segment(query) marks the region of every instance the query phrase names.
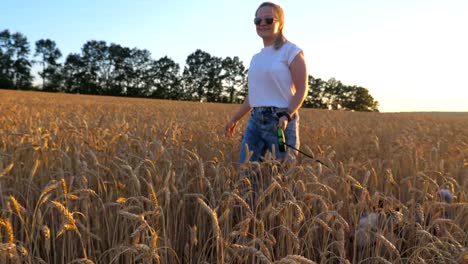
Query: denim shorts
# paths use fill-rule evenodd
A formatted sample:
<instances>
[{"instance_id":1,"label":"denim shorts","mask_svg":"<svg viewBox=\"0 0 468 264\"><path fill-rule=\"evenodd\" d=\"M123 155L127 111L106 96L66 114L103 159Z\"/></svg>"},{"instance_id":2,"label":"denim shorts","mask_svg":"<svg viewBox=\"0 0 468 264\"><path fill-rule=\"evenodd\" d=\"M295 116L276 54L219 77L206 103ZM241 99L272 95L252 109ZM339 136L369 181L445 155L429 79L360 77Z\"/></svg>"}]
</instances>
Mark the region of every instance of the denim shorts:
<instances>
[{"instance_id":1,"label":"denim shorts","mask_svg":"<svg viewBox=\"0 0 468 264\"><path fill-rule=\"evenodd\" d=\"M254 107L250 113L250 117L245 130L241 145L240 158L240 163L245 163L247 156L246 144L248 147L248 151L254 151L249 161L259 161L264 154L269 150L271 153L274 145L275 151L276 159L283 160L290 154L295 153L290 148L286 147L287 152L280 152L277 137L277 129L276 127L279 120L277 116L277 112L287 111L287 108L265 107ZM292 118L291 122L289 122L285 131L285 139L287 144L299 149L299 116L297 112Z\"/></svg>"}]
</instances>

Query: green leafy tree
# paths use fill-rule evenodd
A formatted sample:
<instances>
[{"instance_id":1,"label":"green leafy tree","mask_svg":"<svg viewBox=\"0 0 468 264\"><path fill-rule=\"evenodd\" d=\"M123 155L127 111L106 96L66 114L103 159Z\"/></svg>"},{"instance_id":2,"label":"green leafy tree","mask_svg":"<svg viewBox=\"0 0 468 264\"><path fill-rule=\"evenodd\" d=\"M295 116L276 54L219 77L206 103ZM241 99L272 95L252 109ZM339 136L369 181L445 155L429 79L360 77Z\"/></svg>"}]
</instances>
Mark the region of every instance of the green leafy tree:
<instances>
[{"instance_id":1,"label":"green leafy tree","mask_svg":"<svg viewBox=\"0 0 468 264\"><path fill-rule=\"evenodd\" d=\"M223 84L223 97L222 101L232 103L239 101L238 97L242 97L241 92L242 88L246 86L246 70L243 64L236 55L234 58L226 57L222 62L222 71L221 76Z\"/></svg>"},{"instance_id":2,"label":"green leafy tree","mask_svg":"<svg viewBox=\"0 0 468 264\"><path fill-rule=\"evenodd\" d=\"M362 87L345 85L333 78L332 78L327 81L323 81L322 79L309 76L309 93L304 103L304 107L309 107L323 109L328 109L337 110L341 109L345 110L364 111L378 111L378 102L373 99L368 90Z\"/></svg>"},{"instance_id":3,"label":"green leafy tree","mask_svg":"<svg viewBox=\"0 0 468 264\"><path fill-rule=\"evenodd\" d=\"M0 33L0 80L4 86L20 89L28 89L32 87L31 63L28 59L30 49L28 40L24 35L18 32L11 34L9 30L5 30Z\"/></svg>"},{"instance_id":4,"label":"green leafy tree","mask_svg":"<svg viewBox=\"0 0 468 264\"><path fill-rule=\"evenodd\" d=\"M0 48L0 88L13 88L14 85L12 79L12 75L10 71L12 62L9 56L7 56Z\"/></svg>"},{"instance_id":5,"label":"green leafy tree","mask_svg":"<svg viewBox=\"0 0 468 264\"><path fill-rule=\"evenodd\" d=\"M330 78L325 84L324 87L323 96L322 100L326 103L328 109L335 110L337 110L341 108L341 94L343 91L343 87L344 85L339 81L334 78Z\"/></svg>"},{"instance_id":6,"label":"green leafy tree","mask_svg":"<svg viewBox=\"0 0 468 264\"><path fill-rule=\"evenodd\" d=\"M344 95L341 101L342 108L352 110L359 111L374 112L378 112L378 102L372 97L367 89L359 86L346 86Z\"/></svg>"},{"instance_id":7,"label":"green leafy tree","mask_svg":"<svg viewBox=\"0 0 468 264\"><path fill-rule=\"evenodd\" d=\"M151 95L154 85L152 70L153 61L149 50L142 50L135 48L131 49L115 44L107 46L106 42L92 40L84 43L81 54L74 54L68 57L65 64L63 73L66 80L67 91L73 91L83 93L109 95L124 95L136 97L146 97Z\"/></svg>"},{"instance_id":8,"label":"green leafy tree","mask_svg":"<svg viewBox=\"0 0 468 264\"><path fill-rule=\"evenodd\" d=\"M0 88L13 88L14 84L13 83L13 52L11 49L11 35L9 30L5 30L0 33Z\"/></svg>"},{"instance_id":9,"label":"green leafy tree","mask_svg":"<svg viewBox=\"0 0 468 264\"><path fill-rule=\"evenodd\" d=\"M90 88L87 84L90 82L86 78L87 74L86 73L85 64L80 54L70 53L66 58L62 71L62 77L64 81L64 88L65 92L72 93L76 93L91 94L94 92L89 89Z\"/></svg>"},{"instance_id":10,"label":"green leafy tree","mask_svg":"<svg viewBox=\"0 0 468 264\"><path fill-rule=\"evenodd\" d=\"M179 65L169 58L165 56L156 61L153 62L152 68L152 72L154 80L154 89L152 95L153 98L166 99L181 99L182 95L181 93L180 86L181 82L180 69Z\"/></svg>"},{"instance_id":11,"label":"green leafy tree","mask_svg":"<svg viewBox=\"0 0 468 264\"><path fill-rule=\"evenodd\" d=\"M198 49L187 57L183 73L183 78L185 89L184 98L189 100L200 101L206 101L206 96L209 82L208 81L209 78L208 73L211 66L211 55L208 53L199 49Z\"/></svg>"},{"instance_id":12,"label":"green leafy tree","mask_svg":"<svg viewBox=\"0 0 468 264\"><path fill-rule=\"evenodd\" d=\"M327 104L324 99L325 92L326 86L326 82L323 80L319 78L315 78L310 75L309 74L308 83L309 81L308 86L309 91L307 96L304 102L304 107L316 108L321 109L326 109L328 108Z\"/></svg>"},{"instance_id":13,"label":"green leafy tree","mask_svg":"<svg viewBox=\"0 0 468 264\"><path fill-rule=\"evenodd\" d=\"M186 64L183 72L184 94L186 99L198 101L219 102L228 101L224 93L224 87L225 71L223 67L223 59L213 56L206 52L199 49L187 57Z\"/></svg>"},{"instance_id":14,"label":"green leafy tree","mask_svg":"<svg viewBox=\"0 0 468 264\"><path fill-rule=\"evenodd\" d=\"M243 74L245 77L244 82L240 85L240 89L237 93L235 100L236 103L240 103L244 102L248 95L248 69L245 69L244 73Z\"/></svg>"},{"instance_id":15,"label":"green leafy tree","mask_svg":"<svg viewBox=\"0 0 468 264\"><path fill-rule=\"evenodd\" d=\"M151 54L148 50L141 50L134 47L131 51L130 61L129 59L130 67L128 68L129 72L127 74L127 84L128 82L126 93L128 96L141 97L147 97L151 95L153 87L152 67L152 63Z\"/></svg>"},{"instance_id":16,"label":"green leafy tree","mask_svg":"<svg viewBox=\"0 0 468 264\"><path fill-rule=\"evenodd\" d=\"M43 81L42 86L43 90L50 91L56 91L60 90L60 83L61 79L60 72L61 65L57 61L62 55L60 51L57 47L55 42L49 39L41 39L36 42L35 57L40 56L40 61L38 61L42 66L42 71L38 73L42 78Z\"/></svg>"},{"instance_id":17,"label":"green leafy tree","mask_svg":"<svg viewBox=\"0 0 468 264\"><path fill-rule=\"evenodd\" d=\"M0 33L0 88L8 88L12 89L14 86L13 77L14 79L13 58L13 54L14 52L12 46L11 34L10 34L9 30L5 30Z\"/></svg>"},{"instance_id":18,"label":"green leafy tree","mask_svg":"<svg viewBox=\"0 0 468 264\"><path fill-rule=\"evenodd\" d=\"M123 95L126 90L126 86L128 82L128 76L131 71L131 49L117 44L112 43L108 49L111 68L110 76L109 80L110 82L107 86L109 87L108 94L111 95Z\"/></svg>"},{"instance_id":19,"label":"green leafy tree","mask_svg":"<svg viewBox=\"0 0 468 264\"><path fill-rule=\"evenodd\" d=\"M209 61L207 68L207 75L206 98L207 102L219 102L226 101L222 99L223 89L223 83L222 85L223 78L221 75L223 68L222 59L218 57L212 56Z\"/></svg>"},{"instance_id":20,"label":"green leafy tree","mask_svg":"<svg viewBox=\"0 0 468 264\"><path fill-rule=\"evenodd\" d=\"M85 85L89 87L85 90L89 90L91 94L106 94L108 79L110 75L110 67L108 59L108 48L105 41L100 41L92 40L85 43L82 48L81 60L82 60L84 68Z\"/></svg>"},{"instance_id":21,"label":"green leafy tree","mask_svg":"<svg viewBox=\"0 0 468 264\"><path fill-rule=\"evenodd\" d=\"M12 44L14 52L14 61L13 63L15 88L20 89L28 89L32 87L32 82L33 78L31 74L31 63L28 59L30 51L29 43L26 37L21 33L17 32L12 35Z\"/></svg>"}]
</instances>

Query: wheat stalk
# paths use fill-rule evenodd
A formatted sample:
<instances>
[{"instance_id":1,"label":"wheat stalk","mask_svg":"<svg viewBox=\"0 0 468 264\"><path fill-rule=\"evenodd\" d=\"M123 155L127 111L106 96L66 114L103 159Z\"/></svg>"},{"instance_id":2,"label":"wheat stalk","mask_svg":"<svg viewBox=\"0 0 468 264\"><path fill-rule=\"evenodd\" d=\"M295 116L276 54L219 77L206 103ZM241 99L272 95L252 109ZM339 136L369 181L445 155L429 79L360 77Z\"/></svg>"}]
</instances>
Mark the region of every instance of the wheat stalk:
<instances>
[{"instance_id":1,"label":"wheat stalk","mask_svg":"<svg viewBox=\"0 0 468 264\"><path fill-rule=\"evenodd\" d=\"M200 204L202 209L210 216L212 223L212 228L215 235L216 244L217 252L217 259L218 263L224 263L223 243L223 239L221 233L221 232L218 221L217 213L208 206L201 198L197 198L198 203Z\"/></svg>"},{"instance_id":2,"label":"wheat stalk","mask_svg":"<svg viewBox=\"0 0 468 264\"><path fill-rule=\"evenodd\" d=\"M288 255L277 262L274 263L282 264L291 263L288 261L292 261L292 263L307 264L313 264L317 263L300 255Z\"/></svg>"},{"instance_id":3,"label":"wheat stalk","mask_svg":"<svg viewBox=\"0 0 468 264\"><path fill-rule=\"evenodd\" d=\"M250 256L254 256L258 258L261 262L261 263L265 263L268 264L272 263L263 253L254 247L250 247L237 244L231 244L229 248L234 251L235 254L237 254L237 252L241 252L241 254L249 254Z\"/></svg>"}]
</instances>

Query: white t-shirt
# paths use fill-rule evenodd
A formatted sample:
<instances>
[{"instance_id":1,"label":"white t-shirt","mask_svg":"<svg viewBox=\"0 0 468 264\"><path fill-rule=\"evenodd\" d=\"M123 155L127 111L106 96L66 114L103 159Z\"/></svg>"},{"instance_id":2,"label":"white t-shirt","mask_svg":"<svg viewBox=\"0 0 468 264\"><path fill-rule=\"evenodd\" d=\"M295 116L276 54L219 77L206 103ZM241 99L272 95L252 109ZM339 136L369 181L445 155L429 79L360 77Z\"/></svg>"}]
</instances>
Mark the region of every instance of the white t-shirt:
<instances>
[{"instance_id":1,"label":"white t-shirt","mask_svg":"<svg viewBox=\"0 0 468 264\"><path fill-rule=\"evenodd\" d=\"M286 42L279 50L275 50L273 46L264 47L261 51L253 56L248 71L248 98L251 107L272 106L282 108L288 107L292 97L296 92L293 83L289 66L301 49L291 42Z\"/></svg>"}]
</instances>

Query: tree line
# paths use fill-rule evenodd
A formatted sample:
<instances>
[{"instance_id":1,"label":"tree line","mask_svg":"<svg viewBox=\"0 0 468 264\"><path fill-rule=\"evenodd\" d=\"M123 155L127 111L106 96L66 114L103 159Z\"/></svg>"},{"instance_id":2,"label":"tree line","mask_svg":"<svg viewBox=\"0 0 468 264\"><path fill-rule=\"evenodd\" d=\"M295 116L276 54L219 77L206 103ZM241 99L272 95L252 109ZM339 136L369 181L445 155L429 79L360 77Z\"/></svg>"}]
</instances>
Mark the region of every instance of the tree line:
<instances>
[{"instance_id":1,"label":"tree line","mask_svg":"<svg viewBox=\"0 0 468 264\"><path fill-rule=\"evenodd\" d=\"M247 70L243 63L237 56L221 58L199 49L187 56L183 69L169 57L165 56L156 60L151 57L151 53L145 49L125 47L114 43L108 44L104 41L89 40L83 45L80 53L69 53L63 62L58 62L63 55L54 41L49 39L41 39L35 42L33 59L29 59L31 54L31 48L26 36L19 32L12 33L8 29L0 32L0 88L7 89L32 90L100 95L139 97L161 99L209 102L238 103L242 102L247 94ZM378 111L378 104L365 87L346 85L333 78L327 81L309 76L309 92L303 107L327 109L342 109L360 111ZM33 85L32 64L38 65L40 69L38 73L41 79L40 85Z\"/></svg>"}]
</instances>

